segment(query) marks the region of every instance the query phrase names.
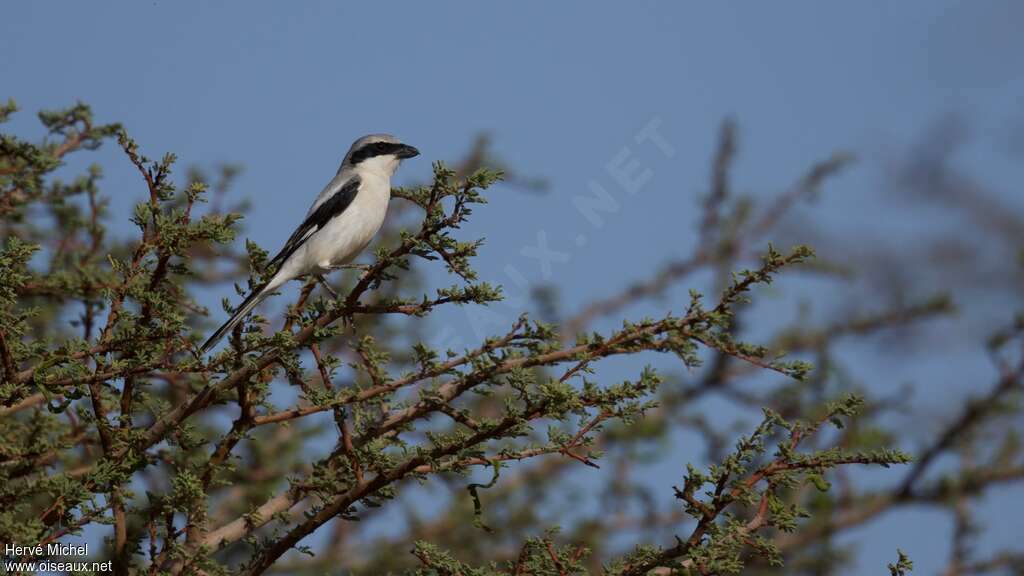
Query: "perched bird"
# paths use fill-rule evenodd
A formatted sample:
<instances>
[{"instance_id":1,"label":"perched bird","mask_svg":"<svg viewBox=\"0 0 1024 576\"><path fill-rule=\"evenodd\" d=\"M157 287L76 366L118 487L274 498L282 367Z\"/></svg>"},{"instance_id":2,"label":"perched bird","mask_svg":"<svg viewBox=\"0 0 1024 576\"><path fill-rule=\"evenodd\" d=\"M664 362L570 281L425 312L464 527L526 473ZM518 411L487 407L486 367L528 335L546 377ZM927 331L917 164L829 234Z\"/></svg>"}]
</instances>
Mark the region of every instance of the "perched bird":
<instances>
[{"instance_id":1,"label":"perched bird","mask_svg":"<svg viewBox=\"0 0 1024 576\"><path fill-rule=\"evenodd\" d=\"M278 266L277 271L268 282L253 291L243 302L227 322L211 335L201 348L202 353L206 352L228 333L257 305L276 289L288 281L306 275L319 275L344 266L354 260L378 232L384 221L390 198L390 179L402 161L419 155L418 150L387 134L366 135L355 141L344 158L336 175L321 192L309 210L305 219L289 238L278 254L268 263L268 267Z\"/></svg>"}]
</instances>

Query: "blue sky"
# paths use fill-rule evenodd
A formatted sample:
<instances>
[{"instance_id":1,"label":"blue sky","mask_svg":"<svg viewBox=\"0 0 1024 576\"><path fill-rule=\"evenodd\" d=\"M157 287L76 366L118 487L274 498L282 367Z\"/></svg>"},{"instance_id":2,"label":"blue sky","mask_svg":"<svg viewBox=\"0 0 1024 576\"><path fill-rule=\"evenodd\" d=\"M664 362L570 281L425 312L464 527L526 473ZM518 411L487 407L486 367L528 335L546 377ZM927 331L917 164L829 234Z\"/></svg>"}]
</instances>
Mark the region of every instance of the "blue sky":
<instances>
[{"instance_id":1,"label":"blue sky","mask_svg":"<svg viewBox=\"0 0 1024 576\"><path fill-rule=\"evenodd\" d=\"M740 192L780 192L811 163L841 149L858 155L859 165L831 182L814 212L830 228L854 230L884 243L930 223L926 217L891 222L879 191L886 160L948 113L969 117L976 136L957 158L1020 207L1021 158L1005 152L1009 126L1024 124L1024 74L1011 55L1024 53L1017 26L1024 20L1024 5L1009 0L984 2L736 3L537 3L498 6L481 3L158 2L16 2L6 5L0 27L0 98L13 97L28 111L64 106L78 98L92 105L99 121L121 121L151 157L173 150L184 165L234 161L246 167L235 191L254 199L244 235L272 250L287 237L313 197L334 172L349 143L363 133L388 131L419 147L424 156L402 167L398 184L428 177L430 159L456 159L481 129L493 134L496 152L523 174L548 180L547 195L498 193L466 229L466 236L487 236L480 275L515 290L506 268L511 265L528 283L549 280L580 299L604 295L692 247L696 199L705 190L715 135L723 117L734 116L742 132L735 181ZM875 571L892 558L892 542L902 542L926 574L945 560L926 552L946 537L942 527L921 527L914 521L885 523L865 537L866 565ZM105 190L125 212L142 193L136 174L112 146L90 158L106 168ZM597 228L575 209L571 197L588 193L594 181L611 192L621 207ZM625 194L606 168L624 148L650 178L637 194ZM528 253L542 239L565 256L546 273ZM673 154L635 136L654 121ZM32 114L20 114L10 125L24 135L40 134ZM471 319L461 316L451 319L456 337L474 338ZM966 358L956 366L978 366Z\"/></svg>"}]
</instances>

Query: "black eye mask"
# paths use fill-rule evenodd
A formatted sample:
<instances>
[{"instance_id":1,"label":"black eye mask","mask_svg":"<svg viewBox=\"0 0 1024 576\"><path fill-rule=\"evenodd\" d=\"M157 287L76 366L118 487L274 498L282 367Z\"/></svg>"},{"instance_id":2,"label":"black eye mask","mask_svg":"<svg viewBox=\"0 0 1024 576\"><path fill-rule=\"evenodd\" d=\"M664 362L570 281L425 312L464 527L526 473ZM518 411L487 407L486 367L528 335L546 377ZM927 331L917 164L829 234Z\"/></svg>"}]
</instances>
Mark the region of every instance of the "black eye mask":
<instances>
[{"instance_id":1,"label":"black eye mask","mask_svg":"<svg viewBox=\"0 0 1024 576\"><path fill-rule=\"evenodd\" d=\"M350 160L351 164L355 165L370 158L383 155L395 155L401 158L409 156L402 154L411 148L405 144L384 142L376 142L365 145L352 153Z\"/></svg>"}]
</instances>

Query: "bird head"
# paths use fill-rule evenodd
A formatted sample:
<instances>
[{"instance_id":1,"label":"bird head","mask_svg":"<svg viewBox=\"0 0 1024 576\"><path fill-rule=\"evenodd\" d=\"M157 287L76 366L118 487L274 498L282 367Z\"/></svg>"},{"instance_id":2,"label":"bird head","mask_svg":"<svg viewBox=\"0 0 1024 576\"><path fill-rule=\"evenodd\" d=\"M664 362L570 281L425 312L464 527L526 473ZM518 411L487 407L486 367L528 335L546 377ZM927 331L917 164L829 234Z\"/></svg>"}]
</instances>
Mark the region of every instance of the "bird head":
<instances>
[{"instance_id":1,"label":"bird head","mask_svg":"<svg viewBox=\"0 0 1024 576\"><path fill-rule=\"evenodd\" d=\"M378 172L390 177L398 167L402 160L418 156L420 152L414 147L403 143L395 137L387 134L372 134L360 138L354 142L346 155L341 168L358 168L364 170Z\"/></svg>"}]
</instances>

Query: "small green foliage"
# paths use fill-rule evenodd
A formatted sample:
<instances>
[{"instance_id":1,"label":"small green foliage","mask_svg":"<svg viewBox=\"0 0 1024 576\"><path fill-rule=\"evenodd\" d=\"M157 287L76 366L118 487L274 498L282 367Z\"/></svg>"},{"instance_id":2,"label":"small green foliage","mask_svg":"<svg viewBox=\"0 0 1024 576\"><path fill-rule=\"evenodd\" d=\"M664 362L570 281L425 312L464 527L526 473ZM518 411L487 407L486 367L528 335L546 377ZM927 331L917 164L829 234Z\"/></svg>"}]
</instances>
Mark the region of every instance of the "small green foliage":
<instances>
[{"instance_id":1,"label":"small green foliage","mask_svg":"<svg viewBox=\"0 0 1024 576\"><path fill-rule=\"evenodd\" d=\"M17 105L13 98L9 98L6 103L0 105L0 122L6 122L10 116L12 114L18 111Z\"/></svg>"},{"instance_id":2,"label":"small green foliage","mask_svg":"<svg viewBox=\"0 0 1024 576\"><path fill-rule=\"evenodd\" d=\"M456 560L453 556L426 542L417 541L412 552L420 561L423 565L414 573L418 576L501 576L505 574L493 567L483 568L474 568Z\"/></svg>"},{"instance_id":3,"label":"small green foliage","mask_svg":"<svg viewBox=\"0 0 1024 576\"><path fill-rule=\"evenodd\" d=\"M913 571L913 561L900 549L897 550L898 558L897 562L888 564L887 566L892 576L904 576Z\"/></svg>"},{"instance_id":4,"label":"small green foliage","mask_svg":"<svg viewBox=\"0 0 1024 576\"><path fill-rule=\"evenodd\" d=\"M843 466L906 464L910 457L888 447L893 435L857 416L874 408L863 398L811 382L820 375L805 358L787 359L775 343L753 343L738 330L743 309L760 287L814 255L802 245L784 254L771 245L751 270L732 260L710 260L723 274L717 301L708 302L696 289L678 307L593 330L549 314L553 323L535 322L505 299L503 287L481 278L474 266L483 238L466 238L463 226L504 174L477 165L450 167L437 161L429 184L392 191L399 204L359 273L331 275L333 295L311 280L294 300L268 305L246 319L219 355L201 358L194 345L221 316L197 304L213 289L246 295L273 275L266 248L250 240L236 246L243 206L225 195L237 168L222 167L219 181L192 169L180 180L175 154L150 157L118 124L97 125L87 105L39 113L48 136L40 144L0 135L0 212L6 234L0 249L0 520L0 540L31 544L52 541L99 524L114 524L113 537L96 553L138 573L260 574L294 549L314 558L287 557L312 573L347 569L364 558L341 549L324 553L306 537L334 522L342 546L353 523L407 506L415 483L456 487L447 526L415 532L431 519L410 514L411 557L385 545L364 554L371 573L478 576L644 575L657 568L681 573L737 574L756 558L762 566L780 567L787 552L775 537L809 529L835 504L835 471ZM710 463L686 467L673 509L662 514L654 497L642 500L653 518L674 517L663 529L693 529L668 546L638 544L626 555L607 548L610 532L581 522L565 533L549 528L548 510L579 503L550 501L562 471L629 473L623 462L673 449L678 426L691 426L708 437ZM744 405L771 404L756 427L740 437L712 432L719 414L688 414L700 393L725 391L723 381L757 371L784 382L782 400L743 390ZM64 178L66 156L114 139L138 177L135 188L116 192L118 202L133 203L130 234L116 237L98 166ZM436 312L445 308L492 311L507 326L473 342L438 342ZM754 206L741 201L731 216L717 220L725 230L705 254L725 259ZM626 511L639 501L626 481L609 489L605 502ZM637 362L611 379L599 367L629 356ZM999 454L1012 462L1020 444L1006 436ZM441 286L425 286L427 268L447 273ZM1019 327L992 340L997 350L1019 336ZM806 352L807 335L793 333L785 342ZM467 482L472 472L491 469L487 484ZM942 489L963 489L978 479L965 476ZM0 123L18 111L11 101L0 107ZM668 360L660 372L647 362L657 353ZM225 313L240 304L235 296L223 299ZM910 569L901 552L899 573Z\"/></svg>"}]
</instances>

